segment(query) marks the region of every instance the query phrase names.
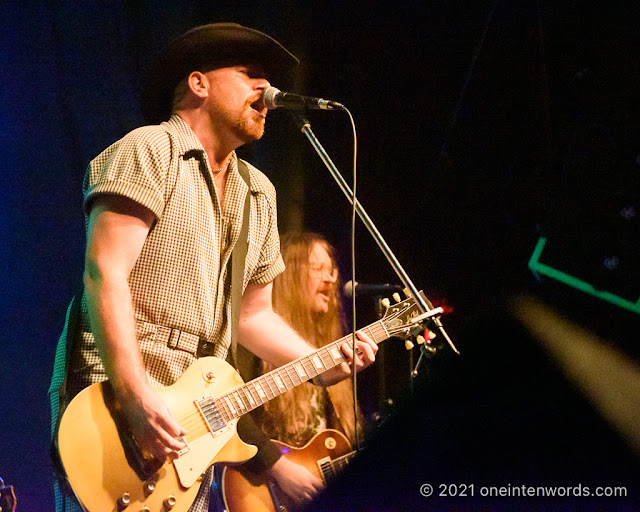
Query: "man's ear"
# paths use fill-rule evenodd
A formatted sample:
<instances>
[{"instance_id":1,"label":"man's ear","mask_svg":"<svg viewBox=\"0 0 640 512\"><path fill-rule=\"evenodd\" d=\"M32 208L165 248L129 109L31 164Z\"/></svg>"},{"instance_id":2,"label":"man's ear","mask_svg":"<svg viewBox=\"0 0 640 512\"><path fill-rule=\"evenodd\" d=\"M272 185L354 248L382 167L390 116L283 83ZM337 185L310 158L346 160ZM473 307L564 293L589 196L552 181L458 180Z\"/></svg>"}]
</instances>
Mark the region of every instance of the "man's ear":
<instances>
[{"instance_id":1,"label":"man's ear","mask_svg":"<svg viewBox=\"0 0 640 512\"><path fill-rule=\"evenodd\" d=\"M194 71L190 73L187 79L187 84L192 93L199 97L203 99L208 96L209 88L209 81L206 75L199 71Z\"/></svg>"}]
</instances>

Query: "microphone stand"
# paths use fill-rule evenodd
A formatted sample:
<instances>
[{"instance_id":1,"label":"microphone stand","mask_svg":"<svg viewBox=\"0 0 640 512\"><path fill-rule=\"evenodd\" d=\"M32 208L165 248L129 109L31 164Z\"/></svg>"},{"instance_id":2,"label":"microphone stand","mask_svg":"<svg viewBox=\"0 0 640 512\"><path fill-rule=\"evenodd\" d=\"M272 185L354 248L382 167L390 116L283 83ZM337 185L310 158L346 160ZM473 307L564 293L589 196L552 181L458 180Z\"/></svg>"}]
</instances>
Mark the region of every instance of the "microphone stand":
<instances>
[{"instance_id":1,"label":"microphone stand","mask_svg":"<svg viewBox=\"0 0 640 512\"><path fill-rule=\"evenodd\" d=\"M355 210L396 273L398 277L414 298L421 313L416 321L428 318L429 322L444 338L452 350L459 355L460 353L446 332L437 314L442 311L440 307L435 309L429 300L419 292L362 206L359 201L355 200ZM351 204L354 205L354 199L352 191L313 132L309 121L299 111L292 111L293 116L303 133L308 139L336 182ZM437 349L426 342L420 345L421 353L415 368L412 373L413 378L417 377L419 367L423 359L431 357Z\"/></svg>"}]
</instances>

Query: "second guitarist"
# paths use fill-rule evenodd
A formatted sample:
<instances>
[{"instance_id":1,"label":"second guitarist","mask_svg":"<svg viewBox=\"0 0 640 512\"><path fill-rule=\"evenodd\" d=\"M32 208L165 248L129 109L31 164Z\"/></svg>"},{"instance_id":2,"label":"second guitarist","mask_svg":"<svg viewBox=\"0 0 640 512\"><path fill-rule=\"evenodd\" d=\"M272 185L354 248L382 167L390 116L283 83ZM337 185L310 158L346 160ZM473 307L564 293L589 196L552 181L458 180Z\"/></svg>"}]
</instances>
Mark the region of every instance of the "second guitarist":
<instances>
[{"instance_id":1,"label":"second guitarist","mask_svg":"<svg viewBox=\"0 0 640 512\"><path fill-rule=\"evenodd\" d=\"M253 474L261 474L275 482L294 504L300 505L312 499L324 487L324 482L303 465L295 463L290 457L281 457L280 449L269 439L275 439L289 446L302 447L327 428L335 429L344 434L353 446L355 435L355 424L351 382L347 380L326 388L306 383L278 397L252 413L241 418L238 424L238 433L244 441L258 446L258 454L244 465ZM305 232L296 234L286 234L281 237L281 252L287 269L273 281L273 309L301 335L319 348L344 335L344 325L342 301L340 296L339 277L334 248L321 235ZM247 381L272 368L241 347L238 353L238 363L243 380ZM357 429L362 433L362 426L359 422Z\"/></svg>"}]
</instances>

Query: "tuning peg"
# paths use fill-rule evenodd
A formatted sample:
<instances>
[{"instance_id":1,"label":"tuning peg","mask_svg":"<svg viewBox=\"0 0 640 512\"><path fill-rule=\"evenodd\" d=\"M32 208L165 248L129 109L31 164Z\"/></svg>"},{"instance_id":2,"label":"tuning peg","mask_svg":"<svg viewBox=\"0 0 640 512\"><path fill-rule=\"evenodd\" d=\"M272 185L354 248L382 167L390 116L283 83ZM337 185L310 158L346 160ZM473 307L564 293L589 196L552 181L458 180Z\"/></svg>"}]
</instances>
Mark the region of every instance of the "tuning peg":
<instances>
[{"instance_id":1,"label":"tuning peg","mask_svg":"<svg viewBox=\"0 0 640 512\"><path fill-rule=\"evenodd\" d=\"M405 288L404 287L403 292L406 298L410 298L411 297L411 293L409 289L410 288Z\"/></svg>"},{"instance_id":2,"label":"tuning peg","mask_svg":"<svg viewBox=\"0 0 640 512\"><path fill-rule=\"evenodd\" d=\"M390 305L390 300L388 298L384 298L381 300L381 304L386 308L388 308Z\"/></svg>"},{"instance_id":3,"label":"tuning peg","mask_svg":"<svg viewBox=\"0 0 640 512\"><path fill-rule=\"evenodd\" d=\"M405 346L406 350L411 350L414 346L414 345L408 338L405 342Z\"/></svg>"},{"instance_id":4,"label":"tuning peg","mask_svg":"<svg viewBox=\"0 0 640 512\"><path fill-rule=\"evenodd\" d=\"M401 301L401 297L399 293L395 292L392 297L396 302L400 302Z\"/></svg>"},{"instance_id":5,"label":"tuning peg","mask_svg":"<svg viewBox=\"0 0 640 512\"><path fill-rule=\"evenodd\" d=\"M428 335L429 340L432 340L436 338L436 334L433 332L427 329L426 331L427 337Z\"/></svg>"},{"instance_id":6,"label":"tuning peg","mask_svg":"<svg viewBox=\"0 0 640 512\"><path fill-rule=\"evenodd\" d=\"M421 345L425 342L425 338L421 335L418 335L416 338L417 343L420 345Z\"/></svg>"}]
</instances>

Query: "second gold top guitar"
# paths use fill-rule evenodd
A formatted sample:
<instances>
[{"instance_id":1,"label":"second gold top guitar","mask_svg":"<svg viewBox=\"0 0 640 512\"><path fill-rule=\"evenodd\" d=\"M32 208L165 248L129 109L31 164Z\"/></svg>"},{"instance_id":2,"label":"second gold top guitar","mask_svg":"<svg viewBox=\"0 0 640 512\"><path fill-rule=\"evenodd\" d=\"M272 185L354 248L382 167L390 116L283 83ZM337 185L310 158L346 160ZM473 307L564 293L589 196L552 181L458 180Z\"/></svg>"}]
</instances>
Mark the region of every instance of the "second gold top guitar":
<instances>
[{"instance_id":1,"label":"second gold top guitar","mask_svg":"<svg viewBox=\"0 0 640 512\"><path fill-rule=\"evenodd\" d=\"M352 338L348 335L316 351L244 384L232 366L219 358L207 357L196 360L174 385L157 389L173 414L187 432L185 439L187 446L175 461L160 461L145 458L138 449L108 382L91 385L79 393L68 405L61 420L58 438L60 457L70 485L83 507L90 512L124 511L183 512L190 507L200 487L202 474L214 462L239 462L251 458L257 451L255 447L242 442L236 432L236 424L239 417L298 385L319 375L345 361L340 346ZM393 336L406 337L414 335L422 328L417 320L420 312L413 297L388 307L382 319L362 329L377 343Z\"/></svg>"}]
</instances>

